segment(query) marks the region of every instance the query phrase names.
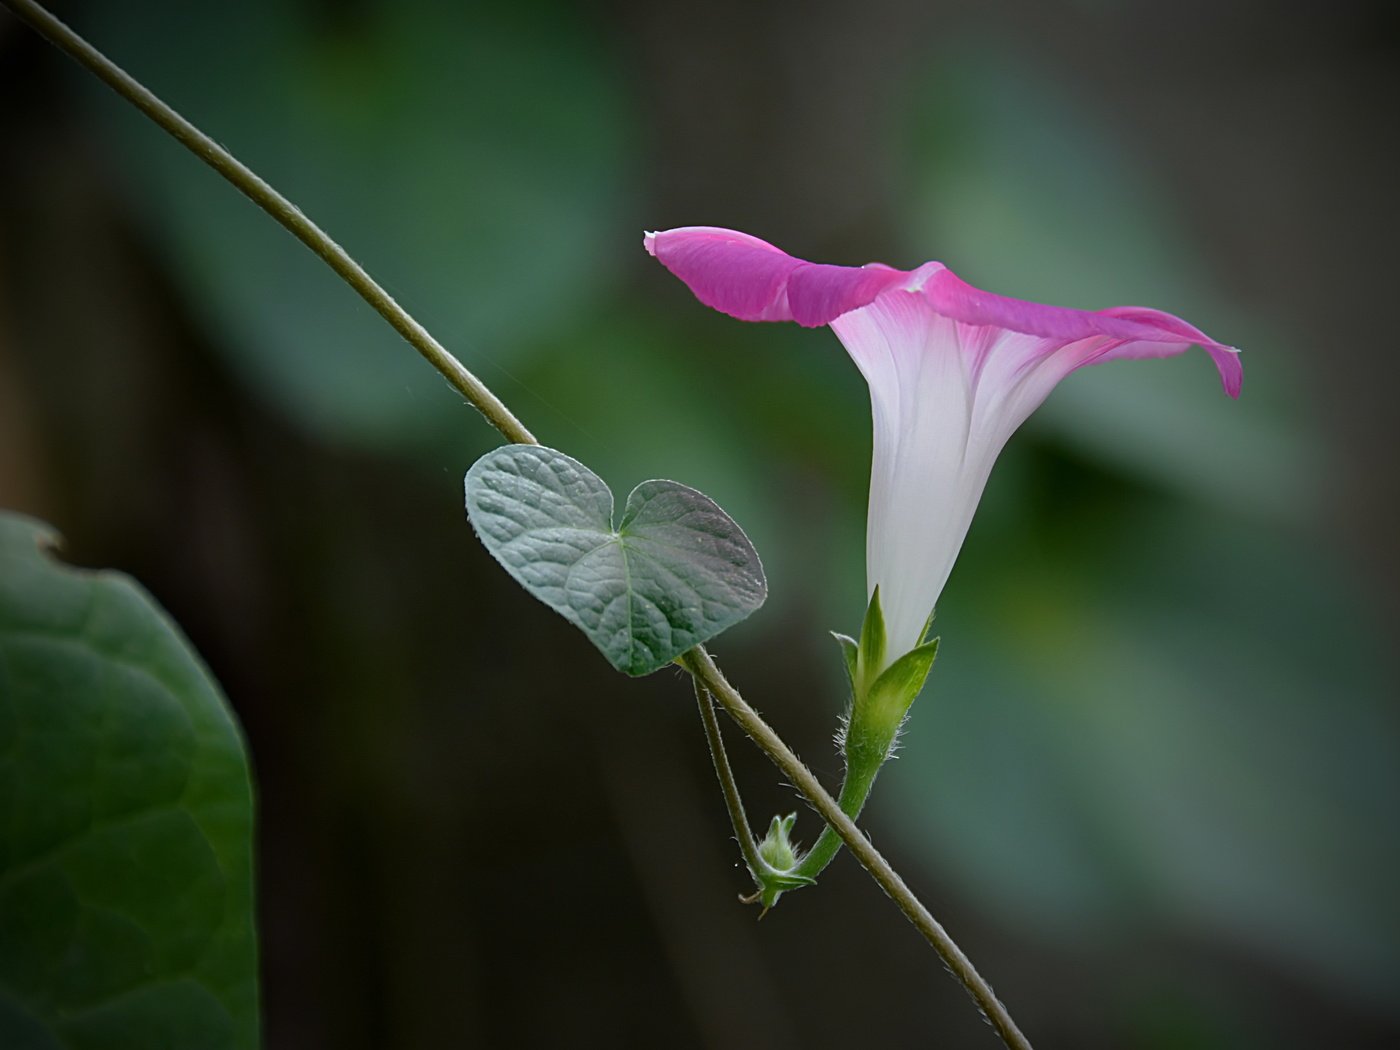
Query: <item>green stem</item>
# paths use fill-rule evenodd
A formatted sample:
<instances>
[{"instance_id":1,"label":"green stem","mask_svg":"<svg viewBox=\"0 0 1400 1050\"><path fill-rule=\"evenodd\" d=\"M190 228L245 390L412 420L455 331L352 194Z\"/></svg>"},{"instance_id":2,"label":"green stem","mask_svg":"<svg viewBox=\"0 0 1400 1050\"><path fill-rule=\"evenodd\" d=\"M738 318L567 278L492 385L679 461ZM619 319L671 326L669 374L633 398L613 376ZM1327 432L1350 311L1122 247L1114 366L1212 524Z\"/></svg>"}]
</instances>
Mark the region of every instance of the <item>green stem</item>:
<instances>
[{"instance_id":1,"label":"green stem","mask_svg":"<svg viewBox=\"0 0 1400 1050\"><path fill-rule=\"evenodd\" d=\"M949 970L968 992L1008 1048L1030 1050L1031 1045L992 990L958 946L839 805L789 747L728 682L703 647L696 647L680 658L682 663L790 780L881 887L938 953Z\"/></svg>"},{"instance_id":2,"label":"green stem","mask_svg":"<svg viewBox=\"0 0 1400 1050\"><path fill-rule=\"evenodd\" d=\"M33 0L0 0L53 44L82 64L222 175L319 256L380 314L510 442L539 444L502 402L419 324L331 238L274 189ZM1015 1050L1030 1050L1030 1045L985 981L934 918L800 760L724 678L704 648L697 646L682 657L681 662L790 780L933 947L976 1002L1007 1046Z\"/></svg>"},{"instance_id":3,"label":"green stem","mask_svg":"<svg viewBox=\"0 0 1400 1050\"><path fill-rule=\"evenodd\" d=\"M848 768L837 802L842 812L853 821L858 817L869 795L879 769L879 765L867 765L862 768ZM803 877L814 879L829 865L841 848L842 838L831 825L827 824L810 850L804 854L793 873Z\"/></svg>"},{"instance_id":4,"label":"green stem","mask_svg":"<svg viewBox=\"0 0 1400 1050\"><path fill-rule=\"evenodd\" d=\"M746 865L755 877L767 867L759 854L727 756L720 729L714 710L713 699L698 677L693 677L695 694L715 770L721 786L733 829Z\"/></svg>"},{"instance_id":5,"label":"green stem","mask_svg":"<svg viewBox=\"0 0 1400 1050\"><path fill-rule=\"evenodd\" d=\"M513 443L539 444L508 408L405 310L344 249L275 189L40 5L30 0L0 0L53 44L87 68L226 179L321 258L359 294L508 440Z\"/></svg>"}]
</instances>

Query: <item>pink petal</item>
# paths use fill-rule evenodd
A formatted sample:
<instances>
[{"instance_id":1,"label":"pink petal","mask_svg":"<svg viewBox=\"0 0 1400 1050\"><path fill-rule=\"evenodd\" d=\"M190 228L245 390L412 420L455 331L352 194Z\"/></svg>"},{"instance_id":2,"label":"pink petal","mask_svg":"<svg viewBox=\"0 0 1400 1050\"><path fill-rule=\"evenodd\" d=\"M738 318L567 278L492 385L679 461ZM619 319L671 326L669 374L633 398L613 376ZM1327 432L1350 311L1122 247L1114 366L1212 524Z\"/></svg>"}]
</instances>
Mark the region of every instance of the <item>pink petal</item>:
<instances>
[{"instance_id":1,"label":"pink petal","mask_svg":"<svg viewBox=\"0 0 1400 1050\"><path fill-rule=\"evenodd\" d=\"M646 249L688 286L702 303L745 321L794 321L806 327L820 326L867 305L889 290L921 291L937 313L968 325L987 326L1047 339L1047 350L1100 335L1111 341L1092 360L1170 356L1198 344L1211 355L1228 395L1239 397L1243 370L1236 350L1211 339L1185 321L1163 312L1134 306L1088 311L1038 304L986 292L969 285L939 263L929 263L910 273L875 264L857 268L804 262L753 236L722 228L691 227L646 234Z\"/></svg>"},{"instance_id":2,"label":"pink petal","mask_svg":"<svg viewBox=\"0 0 1400 1050\"><path fill-rule=\"evenodd\" d=\"M884 291L907 280L908 274L880 266L858 268L810 263L791 257L768 243L736 231L707 227L688 227L646 235L646 249L690 288L702 303L737 318L750 321L794 321L806 327L819 327L850 311L869 304Z\"/></svg>"},{"instance_id":3,"label":"pink petal","mask_svg":"<svg viewBox=\"0 0 1400 1050\"><path fill-rule=\"evenodd\" d=\"M706 305L742 320L792 320L786 304L786 289L789 276L799 262L766 242L735 231L706 227L692 227L645 235L646 249L690 287L698 299Z\"/></svg>"},{"instance_id":4,"label":"pink petal","mask_svg":"<svg viewBox=\"0 0 1400 1050\"><path fill-rule=\"evenodd\" d=\"M1116 307L1101 312L1152 325L1158 329L1173 333L1177 339L1168 343L1145 341L1129 342L1108 350L1097 360L1124 359L1136 359L1169 355L1180 352L1190 345L1199 345L1209 354L1216 366L1226 392L1233 398L1240 397L1243 370L1238 349L1213 341L1202 332L1179 318L1161 311L1138 307Z\"/></svg>"},{"instance_id":5,"label":"pink petal","mask_svg":"<svg viewBox=\"0 0 1400 1050\"><path fill-rule=\"evenodd\" d=\"M1192 345L1199 345L1212 356L1227 394L1238 398L1242 381L1242 369L1237 350L1217 342L1183 320L1165 312L1139 307L1116 307L1094 312L1039 304L985 292L967 284L946 268L932 274L923 289L936 311L968 324L991 326L1069 343L1095 336L1106 336L1116 342L1093 360L1157 357L1182 353Z\"/></svg>"}]
</instances>

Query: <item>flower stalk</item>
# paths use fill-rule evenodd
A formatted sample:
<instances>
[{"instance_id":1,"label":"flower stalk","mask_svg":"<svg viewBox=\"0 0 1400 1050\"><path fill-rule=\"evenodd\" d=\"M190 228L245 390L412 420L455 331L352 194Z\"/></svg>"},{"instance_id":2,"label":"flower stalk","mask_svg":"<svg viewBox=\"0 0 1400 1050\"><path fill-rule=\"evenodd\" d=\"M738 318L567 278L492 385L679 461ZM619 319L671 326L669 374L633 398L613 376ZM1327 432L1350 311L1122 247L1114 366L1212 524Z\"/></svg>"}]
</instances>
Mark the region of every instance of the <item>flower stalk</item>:
<instances>
[{"instance_id":1,"label":"flower stalk","mask_svg":"<svg viewBox=\"0 0 1400 1050\"><path fill-rule=\"evenodd\" d=\"M861 814L881 768L895 753L899 735L910 708L924 686L938 652L939 639L926 640L934 618L930 613L915 648L892 661L887 658L888 642L877 585L867 609L859 641L840 634L833 634L844 655L851 694L850 705L837 739L847 766L837 804L852 821ZM829 823L809 850L796 859L791 866L777 873L786 880L799 880L796 886L780 885L778 880L754 873L765 894L765 906L770 908L784 890L812 884L840 850L842 839ZM793 829L790 822L781 828L784 838Z\"/></svg>"}]
</instances>

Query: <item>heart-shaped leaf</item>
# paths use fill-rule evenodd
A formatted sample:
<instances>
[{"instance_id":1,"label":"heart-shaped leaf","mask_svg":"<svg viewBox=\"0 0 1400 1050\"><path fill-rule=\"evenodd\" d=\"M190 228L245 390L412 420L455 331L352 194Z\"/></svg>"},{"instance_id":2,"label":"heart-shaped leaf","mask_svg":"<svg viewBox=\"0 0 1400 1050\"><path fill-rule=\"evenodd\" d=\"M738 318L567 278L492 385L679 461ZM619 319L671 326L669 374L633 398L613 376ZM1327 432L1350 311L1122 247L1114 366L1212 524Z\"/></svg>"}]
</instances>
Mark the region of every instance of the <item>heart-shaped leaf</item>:
<instances>
[{"instance_id":1,"label":"heart-shaped leaf","mask_svg":"<svg viewBox=\"0 0 1400 1050\"><path fill-rule=\"evenodd\" d=\"M525 589L580 628L617 669L633 676L647 675L752 613L766 598L766 581L756 551L738 525L704 494L681 484L662 480L645 481L631 492L616 528L612 524L614 500L609 487L583 464L555 450L532 445L508 445L482 456L465 475L466 507L473 526L487 549Z\"/></svg>"}]
</instances>

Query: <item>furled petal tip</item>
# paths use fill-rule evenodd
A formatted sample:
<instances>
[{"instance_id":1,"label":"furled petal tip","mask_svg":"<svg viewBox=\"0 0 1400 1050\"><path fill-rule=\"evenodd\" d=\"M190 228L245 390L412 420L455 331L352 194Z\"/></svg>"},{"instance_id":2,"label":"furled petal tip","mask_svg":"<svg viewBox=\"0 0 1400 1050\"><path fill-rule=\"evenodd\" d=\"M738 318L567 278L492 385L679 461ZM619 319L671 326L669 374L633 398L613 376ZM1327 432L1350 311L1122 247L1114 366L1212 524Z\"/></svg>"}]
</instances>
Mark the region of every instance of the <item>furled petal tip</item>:
<instances>
[{"instance_id":1,"label":"furled petal tip","mask_svg":"<svg viewBox=\"0 0 1400 1050\"><path fill-rule=\"evenodd\" d=\"M818 327L874 301L880 294L907 281L911 275L877 264L861 268L808 263L788 255L769 243L737 231L711 227L687 227L651 234L645 242L649 252L687 285L702 303L739 319L749 321L794 321L806 327Z\"/></svg>"}]
</instances>

